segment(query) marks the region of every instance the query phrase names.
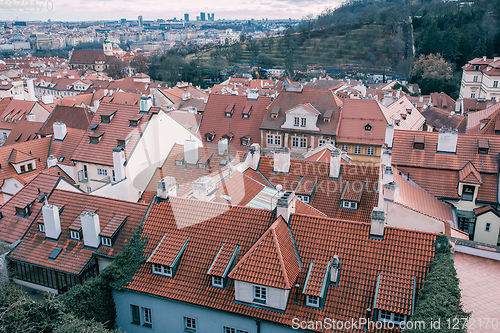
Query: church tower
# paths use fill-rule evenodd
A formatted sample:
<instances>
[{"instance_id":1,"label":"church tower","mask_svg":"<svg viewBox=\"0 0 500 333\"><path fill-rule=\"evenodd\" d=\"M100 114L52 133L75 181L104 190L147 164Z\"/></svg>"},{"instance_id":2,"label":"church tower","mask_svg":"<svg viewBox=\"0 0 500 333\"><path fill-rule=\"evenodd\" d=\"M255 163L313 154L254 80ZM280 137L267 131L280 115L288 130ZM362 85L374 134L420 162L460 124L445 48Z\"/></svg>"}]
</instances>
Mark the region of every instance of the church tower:
<instances>
[{"instance_id":1,"label":"church tower","mask_svg":"<svg viewBox=\"0 0 500 333\"><path fill-rule=\"evenodd\" d=\"M108 38L107 33L103 44L103 51L106 56L112 56L113 54L113 46L111 42Z\"/></svg>"}]
</instances>

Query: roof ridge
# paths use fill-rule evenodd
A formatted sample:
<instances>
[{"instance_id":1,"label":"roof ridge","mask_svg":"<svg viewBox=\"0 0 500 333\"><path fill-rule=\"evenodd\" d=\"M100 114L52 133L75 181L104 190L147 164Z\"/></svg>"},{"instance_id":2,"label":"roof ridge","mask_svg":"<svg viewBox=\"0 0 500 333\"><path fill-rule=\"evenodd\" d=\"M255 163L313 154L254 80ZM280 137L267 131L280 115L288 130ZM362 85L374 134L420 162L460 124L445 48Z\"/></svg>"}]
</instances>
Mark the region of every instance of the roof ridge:
<instances>
[{"instance_id":1,"label":"roof ridge","mask_svg":"<svg viewBox=\"0 0 500 333\"><path fill-rule=\"evenodd\" d=\"M284 279L285 285L287 289L291 288L291 284L289 280L288 273L285 266L283 255L282 253L280 244L277 236L276 229L280 223L284 222L283 217L281 216L270 226L273 243L278 256L278 259L280 264L280 268Z\"/></svg>"}]
</instances>

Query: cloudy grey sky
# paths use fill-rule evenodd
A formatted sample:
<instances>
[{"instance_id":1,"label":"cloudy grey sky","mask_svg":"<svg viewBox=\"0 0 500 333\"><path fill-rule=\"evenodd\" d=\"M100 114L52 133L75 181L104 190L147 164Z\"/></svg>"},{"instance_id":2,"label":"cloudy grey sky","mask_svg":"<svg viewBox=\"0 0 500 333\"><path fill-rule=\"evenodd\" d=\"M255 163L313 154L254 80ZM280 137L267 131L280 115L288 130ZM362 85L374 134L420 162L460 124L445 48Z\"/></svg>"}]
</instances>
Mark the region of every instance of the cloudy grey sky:
<instances>
[{"instance_id":1,"label":"cloudy grey sky","mask_svg":"<svg viewBox=\"0 0 500 333\"><path fill-rule=\"evenodd\" d=\"M3 7L9 0L0 0L0 20L58 20L71 21L96 20L137 19L138 15L142 15L146 21L159 18L170 19L175 17L180 19L184 13L190 13L190 20L195 20L197 15L201 12L215 13L215 19L258 19L267 18L271 19L286 18L300 19L309 14L316 16L328 7L336 8L343 0L243 0L236 1L232 0L192 0L188 1L176 0L65 0L14 0L14 5L10 8ZM38 8L34 11L35 1ZM24 7L29 3L30 7Z\"/></svg>"}]
</instances>

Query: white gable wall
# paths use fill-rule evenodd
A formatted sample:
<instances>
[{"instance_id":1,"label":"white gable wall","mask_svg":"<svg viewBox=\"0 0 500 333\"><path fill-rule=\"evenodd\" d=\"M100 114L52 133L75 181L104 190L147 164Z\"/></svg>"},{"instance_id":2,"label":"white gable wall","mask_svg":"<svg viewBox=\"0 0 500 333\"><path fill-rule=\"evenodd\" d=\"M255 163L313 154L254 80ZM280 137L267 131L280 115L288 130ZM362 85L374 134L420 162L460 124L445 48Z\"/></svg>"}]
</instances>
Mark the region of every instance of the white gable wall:
<instances>
[{"instance_id":1,"label":"white gable wall","mask_svg":"<svg viewBox=\"0 0 500 333\"><path fill-rule=\"evenodd\" d=\"M309 111L302 106L298 106L286 112L286 118L285 123L281 126L282 128L295 129L306 131L319 131L319 128L315 125L317 124L318 114L314 114ZM306 118L306 127L301 127L299 121L299 126L295 126L295 117Z\"/></svg>"}]
</instances>

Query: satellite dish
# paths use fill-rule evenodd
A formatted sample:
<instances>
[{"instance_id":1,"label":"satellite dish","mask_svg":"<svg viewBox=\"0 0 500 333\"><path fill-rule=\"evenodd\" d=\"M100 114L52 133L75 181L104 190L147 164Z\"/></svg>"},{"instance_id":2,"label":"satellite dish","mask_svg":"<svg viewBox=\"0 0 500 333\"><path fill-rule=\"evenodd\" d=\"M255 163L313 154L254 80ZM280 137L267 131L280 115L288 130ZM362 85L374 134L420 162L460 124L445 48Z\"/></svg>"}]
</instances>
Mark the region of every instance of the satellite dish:
<instances>
[{"instance_id":1,"label":"satellite dish","mask_svg":"<svg viewBox=\"0 0 500 333\"><path fill-rule=\"evenodd\" d=\"M276 187L277 191L281 191L283 188L284 187L280 184L279 183Z\"/></svg>"}]
</instances>

